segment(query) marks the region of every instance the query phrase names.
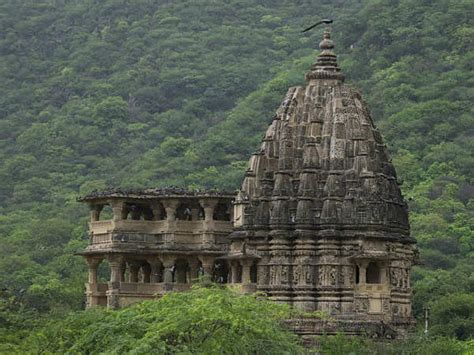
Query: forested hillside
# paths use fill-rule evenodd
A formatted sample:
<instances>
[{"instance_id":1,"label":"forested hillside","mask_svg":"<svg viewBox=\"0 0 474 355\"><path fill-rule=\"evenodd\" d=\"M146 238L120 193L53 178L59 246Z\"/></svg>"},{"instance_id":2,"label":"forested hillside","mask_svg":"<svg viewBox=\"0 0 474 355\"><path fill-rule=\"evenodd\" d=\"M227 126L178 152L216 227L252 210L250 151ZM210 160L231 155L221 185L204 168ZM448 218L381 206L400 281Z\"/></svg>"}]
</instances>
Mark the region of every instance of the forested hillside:
<instances>
[{"instance_id":1,"label":"forested hillside","mask_svg":"<svg viewBox=\"0 0 474 355\"><path fill-rule=\"evenodd\" d=\"M72 253L86 245L87 208L75 202L78 195L109 186L153 186L178 185L193 188L238 189L250 153L254 151L288 86L304 83L304 75L314 59L322 30L303 34L299 31L322 17L334 17L333 35L340 64L350 85L360 87L389 148L411 210L412 233L418 240L423 263L413 271L415 316L421 316L423 305L432 305L433 333L466 339L474 335L474 188L473 184L474 8L473 0L182 0L3 0L0 4L0 338L16 340L45 319L58 317L83 306L83 285L86 279L84 262Z\"/></svg>"}]
</instances>

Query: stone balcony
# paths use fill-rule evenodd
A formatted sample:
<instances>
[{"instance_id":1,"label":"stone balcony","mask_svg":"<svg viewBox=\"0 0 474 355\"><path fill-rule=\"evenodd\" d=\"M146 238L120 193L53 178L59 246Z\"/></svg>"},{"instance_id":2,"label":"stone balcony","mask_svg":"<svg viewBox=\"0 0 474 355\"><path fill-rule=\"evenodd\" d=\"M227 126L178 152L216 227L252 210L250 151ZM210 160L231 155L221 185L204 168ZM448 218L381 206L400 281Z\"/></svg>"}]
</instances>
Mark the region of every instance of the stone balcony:
<instances>
[{"instance_id":1,"label":"stone balcony","mask_svg":"<svg viewBox=\"0 0 474 355\"><path fill-rule=\"evenodd\" d=\"M177 220L173 221L161 220L157 221L129 220L106 220L104 221L93 221L89 223L90 237L90 242L87 251L97 251L112 248L122 248L137 249L144 248L148 250L168 248L183 248L183 250L199 250L204 248L213 249L226 249L228 244L226 240L232 229L232 221L207 221L203 220L193 221L183 221Z\"/></svg>"},{"instance_id":2,"label":"stone balcony","mask_svg":"<svg viewBox=\"0 0 474 355\"><path fill-rule=\"evenodd\" d=\"M161 220L157 221L129 220L121 220L117 221L111 220L103 220L101 221L93 221L89 223L89 231L95 236L106 234L116 231L149 234L160 234L172 232L186 232L193 233L211 231L219 233L228 233L232 232L232 221L206 221L202 220L194 221L179 220L173 221Z\"/></svg>"},{"instance_id":3,"label":"stone balcony","mask_svg":"<svg viewBox=\"0 0 474 355\"><path fill-rule=\"evenodd\" d=\"M89 205L91 213L91 220L89 224L90 237L89 244L84 253L91 253L115 251L135 251L152 252L158 250L168 250L195 251L210 250L223 252L227 250L227 236L231 233L233 224L231 220L233 195L204 192L184 192L180 190L147 190L131 192L116 191L93 194L80 199Z\"/></svg>"}]
</instances>

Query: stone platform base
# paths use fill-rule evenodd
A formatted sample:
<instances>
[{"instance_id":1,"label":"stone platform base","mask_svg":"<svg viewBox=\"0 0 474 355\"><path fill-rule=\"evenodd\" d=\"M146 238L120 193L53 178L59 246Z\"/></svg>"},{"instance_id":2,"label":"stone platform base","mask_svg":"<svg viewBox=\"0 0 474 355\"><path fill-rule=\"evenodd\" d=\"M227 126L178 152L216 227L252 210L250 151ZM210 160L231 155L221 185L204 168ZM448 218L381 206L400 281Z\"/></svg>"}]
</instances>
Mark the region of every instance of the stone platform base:
<instances>
[{"instance_id":1,"label":"stone platform base","mask_svg":"<svg viewBox=\"0 0 474 355\"><path fill-rule=\"evenodd\" d=\"M402 339L406 338L410 329L414 327L415 322L409 320L386 323L382 321L361 320L349 319L327 319L327 320L315 318L294 318L285 322L289 329L302 337L305 343L309 343L314 342L314 337L320 335L334 335L340 333L350 336L365 336L376 339L385 340Z\"/></svg>"}]
</instances>

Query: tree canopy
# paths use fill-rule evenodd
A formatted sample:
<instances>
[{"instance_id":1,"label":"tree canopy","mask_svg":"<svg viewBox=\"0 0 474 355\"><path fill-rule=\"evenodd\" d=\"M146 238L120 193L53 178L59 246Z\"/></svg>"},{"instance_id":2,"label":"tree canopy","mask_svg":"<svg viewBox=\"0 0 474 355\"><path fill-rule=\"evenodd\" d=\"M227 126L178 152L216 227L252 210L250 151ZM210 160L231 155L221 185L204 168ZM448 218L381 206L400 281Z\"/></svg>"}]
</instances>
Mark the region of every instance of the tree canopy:
<instances>
[{"instance_id":1,"label":"tree canopy","mask_svg":"<svg viewBox=\"0 0 474 355\"><path fill-rule=\"evenodd\" d=\"M238 188L250 153L254 151L288 86L304 84L304 75L313 61L322 31L316 30L303 35L299 32L320 16L334 18L333 35L339 60L348 82L361 88L390 151L410 207L411 230L421 250L422 264L413 270L414 314L420 318L424 304L433 306L433 334L472 338L473 328L456 307L456 301L471 304L474 290L473 175L473 95L474 31L471 0L315 0L230 0L218 2L210 0L162 1L140 0L5 0L0 3L0 256L0 338L21 340L35 325L83 307L84 262L72 253L86 245L87 209L76 203L76 196L109 186L142 187L177 185L192 188L219 188L230 190ZM449 317L449 330L443 326Z\"/></svg>"}]
</instances>

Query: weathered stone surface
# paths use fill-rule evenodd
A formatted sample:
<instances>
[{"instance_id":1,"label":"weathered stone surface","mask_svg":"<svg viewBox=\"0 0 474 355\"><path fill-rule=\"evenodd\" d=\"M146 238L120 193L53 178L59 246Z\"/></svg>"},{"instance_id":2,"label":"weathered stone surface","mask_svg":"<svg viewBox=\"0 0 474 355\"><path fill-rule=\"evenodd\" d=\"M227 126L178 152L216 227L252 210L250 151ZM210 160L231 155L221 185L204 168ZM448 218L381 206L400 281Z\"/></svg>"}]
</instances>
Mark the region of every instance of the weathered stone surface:
<instances>
[{"instance_id":1,"label":"weathered stone surface","mask_svg":"<svg viewBox=\"0 0 474 355\"><path fill-rule=\"evenodd\" d=\"M322 51L307 76L307 86L290 88L267 131L257 152L251 156L241 190L235 195L217 191L189 191L174 187L161 189L129 190L116 189L93 193L80 199L91 206L90 244L83 253L89 266L89 280L86 293L89 307L103 305L115 308L171 291L185 291L198 276L206 274L217 282L239 284L242 292L264 291L272 299L308 311L323 311L330 315L330 321L313 318L295 319L288 322L291 329L303 336L341 331L348 333L390 338L403 336L412 322L409 272L416 255L415 242L410 235L407 206L401 195L395 171L381 137L359 92L343 83L344 77L337 63L329 33L326 32L320 46ZM97 269L101 259L107 259L111 268L111 279L107 284L98 282ZM113 211L109 220L99 220L106 205Z\"/></svg>"},{"instance_id":2,"label":"weathered stone surface","mask_svg":"<svg viewBox=\"0 0 474 355\"><path fill-rule=\"evenodd\" d=\"M411 321L409 273L415 254L414 241L409 232L407 204L403 199L398 185L395 171L386 148L359 91L344 84L344 78L337 64L329 34L327 31L320 45L322 52L306 77L308 82L307 86L290 88L267 131L258 154L253 155L235 206L236 217L242 224L235 228L246 236L246 243L259 245L257 254L266 260L262 273L270 275L258 283L258 289L267 293L273 300L286 302L301 309L325 311L341 321L341 327L382 322L387 326L397 328L399 334ZM322 324L314 321L313 334L328 331ZM299 333L311 333L305 325L298 329L297 322L292 325ZM278 164L269 164L273 159Z\"/></svg>"}]
</instances>

